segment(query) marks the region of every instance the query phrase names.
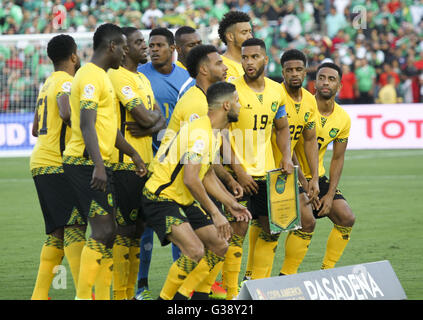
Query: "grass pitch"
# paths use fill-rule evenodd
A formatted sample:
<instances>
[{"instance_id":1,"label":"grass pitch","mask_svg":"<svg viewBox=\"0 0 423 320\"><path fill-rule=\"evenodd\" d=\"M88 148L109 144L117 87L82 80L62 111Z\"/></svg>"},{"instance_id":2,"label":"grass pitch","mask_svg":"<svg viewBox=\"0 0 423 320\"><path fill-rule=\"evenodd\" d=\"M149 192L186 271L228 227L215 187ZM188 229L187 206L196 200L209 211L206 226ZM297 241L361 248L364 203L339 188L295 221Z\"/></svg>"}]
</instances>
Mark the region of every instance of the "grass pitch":
<instances>
[{"instance_id":1,"label":"grass pitch","mask_svg":"<svg viewBox=\"0 0 423 320\"><path fill-rule=\"evenodd\" d=\"M423 183L423 150L367 150L363 151L347 151L343 173L339 187L348 201L356 216L356 223L353 229L350 242L337 266L345 266L383 260L389 260L405 291L408 299L419 300L423 299L423 230L423 203L422 199ZM30 175L28 158L0 158L0 234L2 245L0 257L0 300L30 299L37 272L41 247L45 239L43 220L34 184ZM320 219L317 223L316 229L308 252L298 272L319 270L324 253L327 238L332 227L331 222L327 219ZM170 246L162 248L155 240L149 281L154 297L158 295L172 261ZM50 291L50 297L54 300L74 300L75 292L71 275L65 258L64 269L67 274L66 281L56 282ZM283 261L285 233L280 238L272 274L277 276ZM241 272L243 276L247 253L247 238L244 246L243 267ZM330 152L327 153L326 168L329 168Z\"/></svg>"}]
</instances>

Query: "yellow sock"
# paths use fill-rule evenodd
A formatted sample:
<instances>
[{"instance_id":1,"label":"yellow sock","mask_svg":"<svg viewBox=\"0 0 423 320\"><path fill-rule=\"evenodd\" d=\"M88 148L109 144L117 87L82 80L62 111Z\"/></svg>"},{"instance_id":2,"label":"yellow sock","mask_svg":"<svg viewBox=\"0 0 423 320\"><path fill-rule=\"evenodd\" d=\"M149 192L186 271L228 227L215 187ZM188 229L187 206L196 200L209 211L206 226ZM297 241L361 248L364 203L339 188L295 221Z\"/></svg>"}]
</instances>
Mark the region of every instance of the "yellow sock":
<instances>
[{"instance_id":1,"label":"yellow sock","mask_svg":"<svg viewBox=\"0 0 423 320\"><path fill-rule=\"evenodd\" d=\"M258 220L254 219L256 220L251 220L251 223L249 229L249 236L248 253L247 264L245 274L246 277L250 277L251 279L253 265L254 253L256 242L258 238L258 236L261 230Z\"/></svg>"},{"instance_id":2,"label":"yellow sock","mask_svg":"<svg viewBox=\"0 0 423 320\"><path fill-rule=\"evenodd\" d=\"M92 288L96 280L105 248L105 245L89 237L82 251L81 256L80 270L78 282L77 293L77 299L83 299L88 300L92 298Z\"/></svg>"},{"instance_id":3,"label":"yellow sock","mask_svg":"<svg viewBox=\"0 0 423 320\"><path fill-rule=\"evenodd\" d=\"M298 269L304 258L307 252L313 233L308 233L300 230L296 230L288 233L285 242L285 256L283 264L280 273L287 275L297 273Z\"/></svg>"},{"instance_id":4,"label":"yellow sock","mask_svg":"<svg viewBox=\"0 0 423 320\"><path fill-rule=\"evenodd\" d=\"M170 268L165 282L160 293L160 297L165 300L172 300L174 296L183 282L191 271L199 264L195 261L182 254L175 262L174 262Z\"/></svg>"},{"instance_id":5,"label":"yellow sock","mask_svg":"<svg viewBox=\"0 0 423 320\"><path fill-rule=\"evenodd\" d=\"M64 235L64 253L69 265L72 275L74 283L76 289L78 285L78 281L80 269L80 265L81 257L82 250L85 244L85 235L84 231L78 228L65 228Z\"/></svg>"},{"instance_id":6,"label":"yellow sock","mask_svg":"<svg viewBox=\"0 0 423 320\"><path fill-rule=\"evenodd\" d=\"M127 284L126 293L127 299L130 299L134 296L135 292L135 288L137 281L139 269L140 259L140 238L135 238L137 239L131 239L131 245L129 249L129 259L130 263L129 274Z\"/></svg>"},{"instance_id":7,"label":"yellow sock","mask_svg":"<svg viewBox=\"0 0 423 320\"><path fill-rule=\"evenodd\" d=\"M123 300L127 299L126 292L130 266L130 250L131 238L117 235L114 242L113 251L113 300Z\"/></svg>"},{"instance_id":8,"label":"yellow sock","mask_svg":"<svg viewBox=\"0 0 423 320\"><path fill-rule=\"evenodd\" d=\"M344 227L334 224L333 228L329 236L327 243L325 256L322 265L321 269L333 268L338 261L342 255L344 250L348 243L350 239L350 235L353 227Z\"/></svg>"},{"instance_id":9,"label":"yellow sock","mask_svg":"<svg viewBox=\"0 0 423 320\"><path fill-rule=\"evenodd\" d=\"M234 234L231 239L229 245L227 252L225 256L225 260L223 265L224 281L224 286L227 290L227 295L226 299L231 300L238 295L238 284L239 274L241 269L242 257L243 248L242 248L244 237Z\"/></svg>"},{"instance_id":10,"label":"yellow sock","mask_svg":"<svg viewBox=\"0 0 423 320\"><path fill-rule=\"evenodd\" d=\"M206 249L205 255L200 261L196 267L188 274L186 278L181 285L178 290L179 293L188 298L189 298L191 293L196 290L197 286L205 280L209 276L210 272L214 267L218 263L224 260L224 257L220 257L213 252Z\"/></svg>"},{"instance_id":11,"label":"yellow sock","mask_svg":"<svg viewBox=\"0 0 423 320\"><path fill-rule=\"evenodd\" d=\"M210 293L212 285L214 284L219 273L222 269L224 262L225 261L219 261L210 272L208 276L199 284L195 290L195 291L203 293Z\"/></svg>"},{"instance_id":12,"label":"yellow sock","mask_svg":"<svg viewBox=\"0 0 423 320\"><path fill-rule=\"evenodd\" d=\"M260 233L255 246L253 265L252 274L252 279L259 279L264 278L271 272L273 264L274 257L276 250L279 238L279 234L272 235L262 230Z\"/></svg>"},{"instance_id":13,"label":"yellow sock","mask_svg":"<svg viewBox=\"0 0 423 320\"><path fill-rule=\"evenodd\" d=\"M53 272L55 267L61 264L64 255L63 248L63 241L51 235L48 235L47 239L43 245L40 256L40 261L37 278L31 299L34 300L48 300L48 293L53 279L55 274Z\"/></svg>"},{"instance_id":14,"label":"yellow sock","mask_svg":"<svg viewBox=\"0 0 423 320\"><path fill-rule=\"evenodd\" d=\"M110 294L113 275L113 263L112 248L106 248L103 257L102 257L100 266L95 283L95 300L111 300Z\"/></svg>"}]
</instances>

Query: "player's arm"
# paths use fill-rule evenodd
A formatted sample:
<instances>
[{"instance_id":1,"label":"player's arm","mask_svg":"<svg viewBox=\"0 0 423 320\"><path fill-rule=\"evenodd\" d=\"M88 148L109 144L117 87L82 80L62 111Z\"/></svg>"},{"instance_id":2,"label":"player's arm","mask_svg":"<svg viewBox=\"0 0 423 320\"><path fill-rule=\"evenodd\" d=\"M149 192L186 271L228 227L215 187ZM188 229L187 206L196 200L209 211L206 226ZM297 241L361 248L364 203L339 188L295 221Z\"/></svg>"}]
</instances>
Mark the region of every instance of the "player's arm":
<instances>
[{"instance_id":1,"label":"player's arm","mask_svg":"<svg viewBox=\"0 0 423 320\"><path fill-rule=\"evenodd\" d=\"M333 143L333 152L330 166L329 179L329 186L328 191L326 195L320 199L321 205L318 215L323 216L327 215L330 211L332 206L334 196L342 173L344 162L345 153L347 146L347 141L341 142L335 140Z\"/></svg>"},{"instance_id":2,"label":"player's arm","mask_svg":"<svg viewBox=\"0 0 423 320\"><path fill-rule=\"evenodd\" d=\"M36 109L34 113L34 116L32 128L32 134L34 137L38 137L38 129L39 125L38 116L38 109Z\"/></svg>"},{"instance_id":3,"label":"player's arm","mask_svg":"<svg viewBox=\"0 0 423 320\"><path fill-rule=\"evenodd\" d=\"M205 187L199 177L199 173L202 165L198 159L194 160L188 159L191 157L188 152L186 161L188 162L184 166L184 172L183 181L192 195L199 203L211 216L220 236L227 241L231 235L231 228L229 223L227 219L220 212L216 206L210 198L207 193ZM194 157L199 156L195 154Z\"/></svg>"},{"instance_id":4,"label":"player's arm","mask_svg":"<svg viewBox=\"0 0 423 320\"><path fill-rule=\"evenodd\" d=\"M87 151L91 159L94 163L94 168L90 185L92 189L96 190L105 191L107 183L107 176L104 163L100 152L97 134L95 127L96 120L97 114L96 107L94 107L95 102L85 101L81 101L80 122L80 127L86 148Z\"/></svg>"},{"instance_id":5,"label":"player's arm","mask_svg":"<svg viewBox=\"0 0 423 320\"><path fill-rule=\"evenodd\" d=\"M237 182L227 170L225 170L222 164L218 163L219 164L213 164L213 166L214 172L219 179L219 181L223 182L224 186L226 186L225 191L227 187L237 199L243 197L243 189L241 185Z\"/></svg>"},{"instance_id":6,"label":"player's arm","mask_svg":"<svg viewBox=\"0 0 423 320\"><path fill-rule=\"evenodd\" d=\"M138 175L141 177L145 175L147 172L145 165L145 164L138 153L125 139L122 134L118 129L117 132L115 146L118 149L122 152L130 157L137 168L136 173Z\"/></svg>"},{"instance_id":7,"label":"player's arm","mask_svg":"<svg viewBox=\"0 0 423 320\"><path fill-rule=\"evenodd\" d=\"M151 136L161 130L166 128L166 120L162 114L157 104L154 104L154 112L158 114L159 116L158 120L157 121L153 126L147 128L141 125L138 121L136 122L125 122L126 126L126 130L128 130L132 136L136 137L140 137Z\"/></svg>"},{"instance_id":8,"label":"player's arm","mask_svg":"<svg viewBox=\"0 0 423 320\"><path fill-rule=\"evenodd\" d=\"M289 174L293 173L293 164L291 154L290 134L288 121L286 116L282 116L274 119L274 125L276 136L276 142L278 147L282 154L282 159L280 165L282 173Z\"/></svg>"},{"instance_id":9,"label":"player's arm","mask_svg":"<svg viewBox=\"0 0 423 320\"><path fill-rule=\"evenodd\" d=\"M226 189L215 173L214 166L211 166L203 179L203 184L208 194L223 204L234 217L239 221L248 221L251 219L251 215L249 211L243 206L236 201L236 200Z\"/></svg>"},{"instance_id":10,"label":"player's arm","mask_svg":"<svg viewBox=\"0 0 423 320\"><path fill-rule=\"evenodd\" d=\"M130 112L134 119L141 127L146 128L150 128L152 127L163 117L160 110L158 110L155 108L152 110L148 110L140 100L137 102L139 102L135 107L130 110Z\"/></svg>"},{"instance_id":11,"label":"player's arm","mask_svg":"<svg viewBox=\"0 0 423 320\"><path fill-rule=\"evenodd\" d=\"M308 165L312 176L312 179L308 182L307 195L309 198L309 202L317 201L320 190L319 189L319 178L318 169L319 163L318 146L315 127L311 128L307 128L303 130L304 146L304 150L307 160Z\"/></svg>"},{"instance_id":12,"label":"player's arm","mask_svg":"<svg viewBox=\"0 0 423 320\"><path fill-rule=\"evenodd\" d=\"M62 119L64 123L70 126L71 113L71 109L69 99L69 95L67 94L59 94L56 99L59 110L59 115L61 119Z\"/></svg>"}]
</instances>

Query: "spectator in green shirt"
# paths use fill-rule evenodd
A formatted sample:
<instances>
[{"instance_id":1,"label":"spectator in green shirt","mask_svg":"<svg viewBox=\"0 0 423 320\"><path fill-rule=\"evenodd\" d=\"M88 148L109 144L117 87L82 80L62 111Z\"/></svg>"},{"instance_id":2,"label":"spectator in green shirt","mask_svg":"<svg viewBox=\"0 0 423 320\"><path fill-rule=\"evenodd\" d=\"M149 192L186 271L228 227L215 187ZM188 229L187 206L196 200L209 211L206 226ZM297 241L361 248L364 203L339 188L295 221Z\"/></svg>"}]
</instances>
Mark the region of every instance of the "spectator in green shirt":
<instances>
[{"instance_id":1,"label":"spectator in green shirt","mask_svg":"<svg viewBox=\"0 0 423 320\"><path fill-rule=\"evenodd\" d=\"M374 68L368 64L367 59L360 59L357 63L357 67L355 73L358 85L358 104L369 104L374 103L374 92L376 76L376 72Z\"/></svg>"}]
</instances>

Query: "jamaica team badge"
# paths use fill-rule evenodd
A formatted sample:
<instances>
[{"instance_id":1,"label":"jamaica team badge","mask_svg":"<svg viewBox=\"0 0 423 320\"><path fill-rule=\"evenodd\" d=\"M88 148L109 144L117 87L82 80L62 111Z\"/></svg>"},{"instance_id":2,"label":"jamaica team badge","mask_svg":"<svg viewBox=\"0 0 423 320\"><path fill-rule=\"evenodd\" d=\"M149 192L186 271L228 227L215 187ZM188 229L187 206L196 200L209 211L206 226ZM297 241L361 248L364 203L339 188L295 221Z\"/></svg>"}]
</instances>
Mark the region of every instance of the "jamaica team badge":
<instances>
[{"instance_id":1,"label":"jamaica team badge","mask_svg":"<svg viewBox=\"0 0 423 320\"><path fill-rule=\"evenodd\" d=\"M267 172L267 184L268 206L268 212L270 228L271 233L275 234L276 233L285 232L301 228L301 223L299 201L298 174L298 166L295 166L293 174L287 175L281 173L280 169L271 170Z\"/></svg>"}]
</instances>

